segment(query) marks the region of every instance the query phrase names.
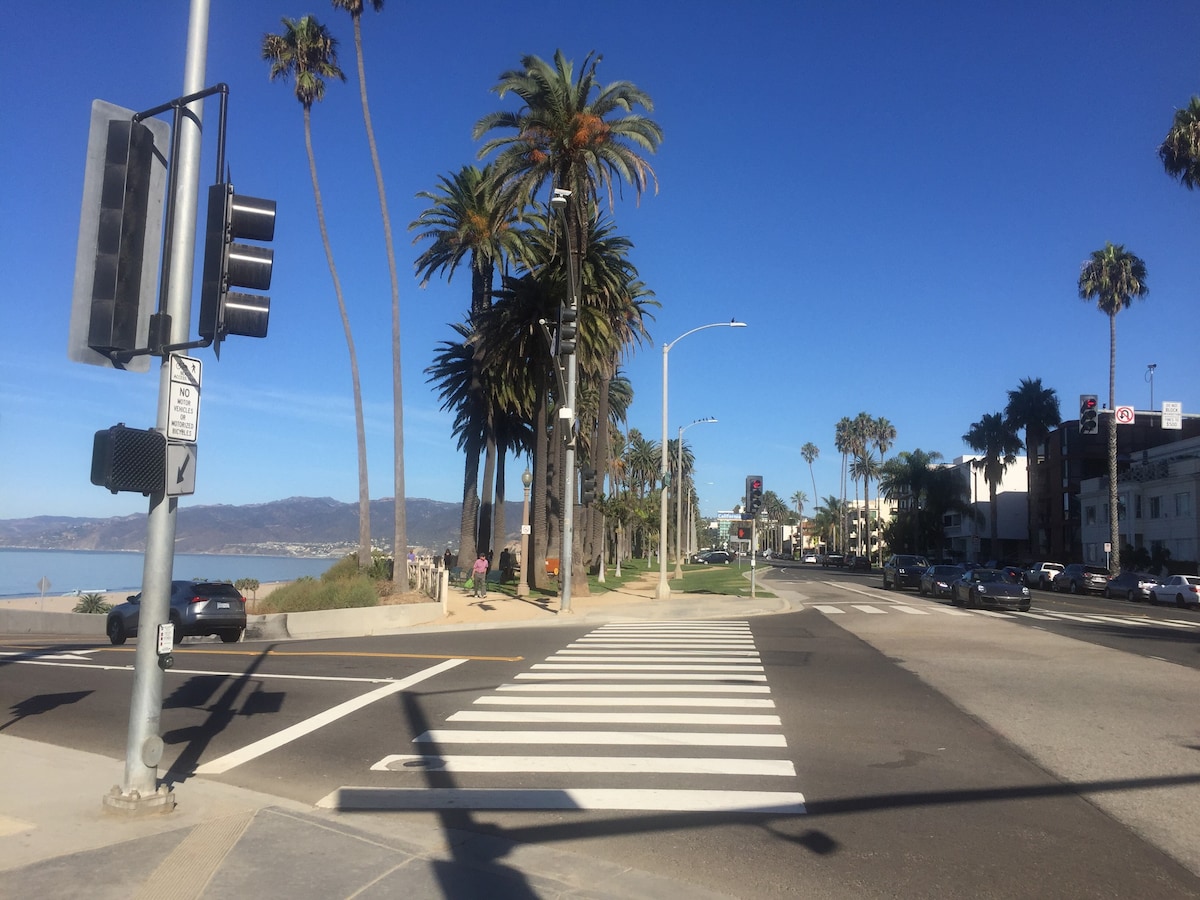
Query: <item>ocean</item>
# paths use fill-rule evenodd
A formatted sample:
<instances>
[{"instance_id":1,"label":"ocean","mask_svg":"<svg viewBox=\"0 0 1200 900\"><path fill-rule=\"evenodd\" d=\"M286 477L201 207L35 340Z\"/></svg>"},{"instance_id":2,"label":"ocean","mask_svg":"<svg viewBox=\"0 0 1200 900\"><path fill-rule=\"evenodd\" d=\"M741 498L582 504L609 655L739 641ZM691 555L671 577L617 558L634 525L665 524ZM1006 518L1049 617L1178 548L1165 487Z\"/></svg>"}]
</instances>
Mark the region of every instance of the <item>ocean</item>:
<instances>
[{"instance_id":1,"label":"ocean","mask_svg":"<svg viewBox=\"0 0 1200 900\"><path fill-rule=\"evenodd\" d=\"M0 548L0 598L62 595L92 591L140 591L143 574L144 554L139 552L74 551L9 549ZM263 583L295 580L303 576L319 577L336 562L338 558L309 558L208 554L175 554L172 576L177 580L193 578L236 581L242 578L253 578ZM47 581L44 592L40 587L43 578Z\"/></svg>"}]
</instances>

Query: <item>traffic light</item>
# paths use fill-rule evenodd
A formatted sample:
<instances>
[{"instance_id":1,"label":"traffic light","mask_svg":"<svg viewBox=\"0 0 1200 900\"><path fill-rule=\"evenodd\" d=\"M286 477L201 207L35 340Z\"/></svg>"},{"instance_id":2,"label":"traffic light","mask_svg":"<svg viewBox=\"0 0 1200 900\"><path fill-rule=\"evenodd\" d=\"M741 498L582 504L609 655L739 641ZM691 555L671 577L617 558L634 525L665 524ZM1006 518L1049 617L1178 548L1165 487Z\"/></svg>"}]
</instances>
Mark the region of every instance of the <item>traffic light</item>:
<instances>
[{"instance_id":1,"label":"traffic light","mask_svg":"<svg viewBox=\"0 0 1200 900\"><path fill-rule=\"evenodd\" d=\"M211 340L218 358L221 342L228 334L263 338L267 333L270 297L231 291L235 286L263 292L270 287L273 262L272 249L236 242L241 239L265 242L273 241L276 212L276 201L237 195L230 183L220 183L211 186L209 190L199 329L201 337Z\"/></svg>"},{"instance_id":2,"label":"traffic light","mask_svg":"<svg viewBox=\"0 0 1200 900\"><path fill-rule=\"evenodd\" d=\"M763 498L763 480L762 476L751 475L746 477L746 486L744 507L747 513L752 516L756 516L762 504Z\"/></svg>"},{"instance_id":3,"label":"traffic light","mask_svg":"<svg viewBox=\"0 0 1200 900\"><path fill-rule=\"evenodd\" d=\"M560 304L556 341L556 355L565 356L576 353L578 324L578 311L576 307L568 304Z\"/></svg>"},{"instance_id":4,"label":"traffic light","mask_svg":"<svg viewBox=\"0 0 1200 900\"><path fill-rule=\"evenodd\" d=\"M595 500L596 494L596 470L592 467L585 467L581 469L581 487L580 502L582 506L588 506Z\"/></svg>"},{"instance_id":5,"label":"traffic light","mask_svg":"<svg viewBox=\"0 0 1200 900\"><path fill-rule=\"evenodd\" d=\"M129 491L148 495L163 492L166 486L166 467L167 439L160 431L135 429L120 424L95 433L91 473L91 483L105 487L112 492Z\"/></svg>"},{"instance_id":6,"label":"traffic light","mask_svg":"<svg viewBox=\"0 0 1200 900\"><path fill-rule=\"evenodd\" d=\"M141 371L149 370L149 358L143 355L123 359L119 353L145 347L156 300L166 182L166 166L170 129L166 123L152 118L136 121L134 112L96 99L92 105L78 239L67 356L76 362Z\"/></svg>"},{"instance_id":7,"label":"traffic light","mask_svg":"<svg viewBox=\"0 0 1200 900\"><path fill-rule=\"evenodd\" d=\"M752 526L748 521L737 525L735 529L736 536L738 540L752 540Z\"/></svg>"},{"instance_id":8,"label":"traffic light","mask_svg":"<svg viewBox=\"0 0 1200 900\"><path fill-rule=\"evenodd\" d=\"M1083 394L1080 398L1079 430L1081 434L1097 434L1098 428L1097 395Z\"/></svg>"}]
</instances>

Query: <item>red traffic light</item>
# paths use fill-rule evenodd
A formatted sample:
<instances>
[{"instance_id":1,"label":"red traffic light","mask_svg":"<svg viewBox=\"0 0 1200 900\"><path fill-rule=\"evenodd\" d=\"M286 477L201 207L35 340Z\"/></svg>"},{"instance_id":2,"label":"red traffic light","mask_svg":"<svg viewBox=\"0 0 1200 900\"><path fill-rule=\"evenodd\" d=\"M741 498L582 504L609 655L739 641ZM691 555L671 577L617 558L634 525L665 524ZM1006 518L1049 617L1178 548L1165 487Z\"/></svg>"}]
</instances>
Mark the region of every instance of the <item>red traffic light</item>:
<instances>
[{"instance_id":1,"label":"red traffic light","mask_svg":"<svg viewBox=\"0 0 1200 900\"><path fill-rule=\"evenodd\" d=\"M1086 397L1083 404L1084 409L1090 410L1095 408L1097 404L1097 399L1094 397Z\"/></svg>"}]
</instances>

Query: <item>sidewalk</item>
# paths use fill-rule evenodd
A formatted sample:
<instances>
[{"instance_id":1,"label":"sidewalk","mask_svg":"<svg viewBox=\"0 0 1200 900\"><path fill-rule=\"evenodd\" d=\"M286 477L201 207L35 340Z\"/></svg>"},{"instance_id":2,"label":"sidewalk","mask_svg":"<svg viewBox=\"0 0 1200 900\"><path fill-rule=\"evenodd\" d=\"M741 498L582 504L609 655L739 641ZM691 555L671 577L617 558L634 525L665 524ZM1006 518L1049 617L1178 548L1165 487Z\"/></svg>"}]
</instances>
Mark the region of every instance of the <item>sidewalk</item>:
<instances>
[{"instance_id":1,"label":"sidewalk","mask_svg":"<svg viewBox=\"0 0 1200 900\"><path fill-rule=\"evenodd\" d=\"M578 854L472 834L407 824L379 814L331 812L194 776L177 787L177 806L172 812L133 818L106 810L101 801L108 789L123 782L124 762L76 750L0 735L0 898L48 896L100 900L135 897L162 900L380 897L445 898L616 898L716 900L720 895ZM570 613L560 613L557 601L537 603L493 593L480 602L465 593L451 598L451 616L438 615L414 628L393 627L392 632L746 616L785 611L793 605L786 599L674 593L669 601L653 601L656 576L620 591L573 599ZM343 634L353 634L363 621L348 609L341 618Z\"/></svg>"}]
</instances>

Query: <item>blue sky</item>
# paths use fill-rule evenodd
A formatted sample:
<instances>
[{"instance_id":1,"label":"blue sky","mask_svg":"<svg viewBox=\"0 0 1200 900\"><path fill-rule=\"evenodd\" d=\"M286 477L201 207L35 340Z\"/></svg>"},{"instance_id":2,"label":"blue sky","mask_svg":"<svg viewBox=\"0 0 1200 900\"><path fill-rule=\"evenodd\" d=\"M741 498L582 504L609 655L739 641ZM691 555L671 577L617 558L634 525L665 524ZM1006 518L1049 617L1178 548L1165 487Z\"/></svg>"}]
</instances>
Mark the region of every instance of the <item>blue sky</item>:
<instances>
[{"instance_id":1,"label":"blue sky","mask_svg":"<svg viewBox=\"0 0 1200 900\"><path fill-rule=\"evenodd\" d=\"M471 128L484 113L516 106L490 90L528 52L550 59L559 47L579 65L592 49L602 54L599 81L629 80L651 95L666 140L652 159L660 189L637 204L628 190L613 214L644 280L661 302L646 345L624 363L636 393L628 424L657 440L661 432L661 344L701 324L739 318L750 326L692 334L670 351L669 431L710 415L720 421L688 430L705 514L732 508L752 472L783 497L814 490L799 446L817 444L816 495L837 494L840 464L832 443L836 420L863 411L890 419L899 433L894 451L919 448L953 458L967 451L960 437L982 414L1000 410L1022 377L1038 377L1060 394L1064 419L1075 418L1078 393L1107 395L1108 319L1076 295L1079 266L1105 240L1123 244L1147 262L1150 297L1117 316L1117 402L1148 409L1147 365L1155 362L1154 405L1169 399L1200 413L1194 355L1180 338L1195 332L1200 199L1165 176L1155 153L1176 109L1200 90L1200 13L1193 2L868 3L562 2L541 10L482 3L391 3L364 16L367 78L401 264L407 494L447 501L461 499L462 460L423 369L468 305L469 276L418 288L408 225L425 206L414 195L477 158ZM301 119L290 85L269 82L259 43L285 17L315 14L338 35L347 84L334 83L314 112L314 144L333 246L354 330L365 396L372 498L392 496L390 295L377 200L359 107L350 19L323 2L212 0L206 83L231 86L228 157L237 191L279 201L270 336L227 340L219 362L205 349L196 493L182 505L260 503L296 495L356 499L356 459L348 356L316 224ZM140 110L181 94L188 4L126 0L56 3L53 24L34 3L8 9L3 110L0 282L0 517L133 515L147 510L141 495L112 495L89 482L92 433L115 423L154 425L158 378L68 362L66 344L90 102L96 98ZM217 104L209 103L202 179L211 179Z\"/></svg>"}]
</instances>

